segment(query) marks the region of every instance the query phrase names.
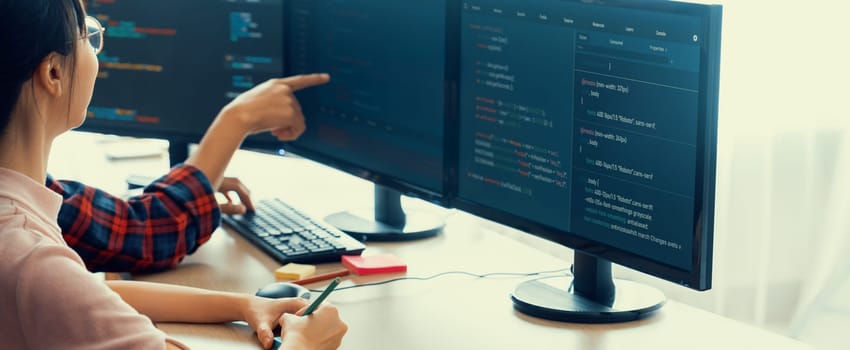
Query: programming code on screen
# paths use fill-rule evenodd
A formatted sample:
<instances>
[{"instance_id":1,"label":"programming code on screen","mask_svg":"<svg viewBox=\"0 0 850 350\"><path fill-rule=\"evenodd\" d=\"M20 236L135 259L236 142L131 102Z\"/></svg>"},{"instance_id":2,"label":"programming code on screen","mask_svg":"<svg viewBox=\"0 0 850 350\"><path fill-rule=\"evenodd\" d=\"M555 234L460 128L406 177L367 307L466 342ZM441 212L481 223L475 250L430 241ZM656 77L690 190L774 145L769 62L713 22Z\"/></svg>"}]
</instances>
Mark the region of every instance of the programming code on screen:
<instances>
[{"instance_id":1,"label":"programming code on screen","mask_svg":"<svg viewBox=\"0 0 850 350\"><path fill-rule=\"evenodd\" d=\"M603 10L588 4L548 2L546 9L533 3L483 0L464 2L462 15L461 62L459 197L526 218L683 269L690 269L694 224L695 170L697 166L700 29L698 18L614 9Z\"/></svg>"},{"instance_id":2,"label":"programming code on screen","mask_svg":"<svg viewBox=\"0 0 850 350\"><path fill-rule=\"evenodd\" d=\"M288 60L293 74L323 72L331 74L331 82L326 86L302 92L298 95L307 117L307 130L296 143L300 147L351 163L369 171L387 175L428 191L442 193L445 92L445 72L446 0L424 0L388 1L344 0L331 1L292 0L291 4Z\"/></svg>"},{"instance_id":3,"label":"programming code on screen","mask_svg":"<svg viewBox=\"0 0 850 350\"><path fill-rule=\"evenodd\" d=\"M99 55L100 69L94 95L88 113L87 127L113 129L127 128L164 134L200 136L222 107L241 93L268 79L281 76L283 68L283 0L88 0L86 9L107 27L104 51Z\"/></svg>"}]
</instances>

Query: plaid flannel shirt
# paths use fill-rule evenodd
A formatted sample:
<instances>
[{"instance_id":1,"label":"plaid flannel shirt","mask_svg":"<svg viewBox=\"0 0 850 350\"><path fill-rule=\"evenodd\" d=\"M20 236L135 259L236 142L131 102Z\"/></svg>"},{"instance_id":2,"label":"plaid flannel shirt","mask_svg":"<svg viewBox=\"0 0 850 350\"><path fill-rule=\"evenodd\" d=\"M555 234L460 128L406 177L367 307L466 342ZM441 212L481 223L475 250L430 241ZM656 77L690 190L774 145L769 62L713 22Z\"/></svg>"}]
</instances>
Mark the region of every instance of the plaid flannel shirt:
<instances>
[{"instance_id":1,"label":"plaid flannel shirt","mask_svg":"<svg viewBox=\"0 0 850 350\"><path fill-rule=\"evenodd\" d=\"M49 188L62 196L64 201L59 214L58 223L62 230L65 242L81 256L89 270L111 272L148 272L159 271L175 267L185 256L196 251L198 247L207 241L220 223L221 215L210 181L199 169L185 164L174 168L167 174L147 186L141 195L124 200L78 182L57 180L48 175L46 184Z\"/></svg>"}]
</instances>

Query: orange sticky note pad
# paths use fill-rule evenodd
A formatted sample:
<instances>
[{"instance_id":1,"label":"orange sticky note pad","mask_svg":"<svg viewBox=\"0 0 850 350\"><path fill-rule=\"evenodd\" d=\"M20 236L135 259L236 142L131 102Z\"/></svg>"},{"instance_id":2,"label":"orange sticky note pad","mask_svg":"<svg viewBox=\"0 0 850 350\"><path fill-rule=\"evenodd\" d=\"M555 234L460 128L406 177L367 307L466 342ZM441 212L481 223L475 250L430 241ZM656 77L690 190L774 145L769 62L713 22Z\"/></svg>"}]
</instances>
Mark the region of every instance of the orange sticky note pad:
<instances>
[{"instance_id":1,"label":"orange sticky note pad","mask_svg":"<svg viewBox=\"0 0 850 350\"><path fill-rule=\"evenodd\" d=\"M275 278L278 280L297 280L309 277L315 274L316 270L316 265L306 265L293 263L289 263L275 270Z\"/></svg>"},{"instance_id":2,"label":"orange sticky note pad","mask_svg":"<svg viewBox=\"0 0 850 350\"><path fill-rule=\"evenodd\" d=\"M362 256L342 256L342 264L352 272L361 275L385 273L402 272L407 272L407 265L397 257L391 254L380 254L382 255Z\"/></svg>"}]
</instances>

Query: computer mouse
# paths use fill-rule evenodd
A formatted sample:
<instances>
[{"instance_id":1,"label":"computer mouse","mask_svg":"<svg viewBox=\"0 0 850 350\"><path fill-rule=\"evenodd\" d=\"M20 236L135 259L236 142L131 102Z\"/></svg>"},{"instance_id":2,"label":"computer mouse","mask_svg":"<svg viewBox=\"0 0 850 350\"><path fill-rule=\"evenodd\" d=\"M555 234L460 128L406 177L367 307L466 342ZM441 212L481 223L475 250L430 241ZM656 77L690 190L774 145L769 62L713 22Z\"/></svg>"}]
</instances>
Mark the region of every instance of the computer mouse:
<instances>
[{"instance_id":1,"label":"computer mouse","mask_svg":"<svg viewBox=\"0 0 850 350\"><path fill-rule=\"evenodd\" d=\"M268 298L289 298L300 297L305 299L309 299L311 295L308 289L300 285L286 282L277 282L268 285L258 290L255 295Z\"/></svg>"}]
</instances>

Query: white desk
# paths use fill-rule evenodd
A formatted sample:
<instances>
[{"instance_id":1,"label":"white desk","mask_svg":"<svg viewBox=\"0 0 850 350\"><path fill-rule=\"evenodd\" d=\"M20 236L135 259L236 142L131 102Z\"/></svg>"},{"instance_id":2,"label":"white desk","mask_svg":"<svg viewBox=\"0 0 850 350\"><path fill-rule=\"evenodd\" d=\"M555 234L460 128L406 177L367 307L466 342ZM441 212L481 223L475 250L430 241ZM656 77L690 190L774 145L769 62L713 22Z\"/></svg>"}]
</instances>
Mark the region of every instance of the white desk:
<instances>
[{"instance_id":1,"label":"white desk","mask_svg":"<svg viewBox=\"0 0 850 350\"><path fill-rule=\"evenodd\" d=\"M451 275L428 281L402 281L389 284L334 292L329 298L340 310L350 329L343 342L343 349L628 349L711 349L759 348L764 349L803 349L808 347L795 341L670 300L656 316L639 322L609 325L585 325L551 322L528 317L513 310L508 294L523 278L499 277L484 279ZM462 215L454 215L443 236L417 242L370 244L367 252L392 252L409 263L408 276L424 276L446 271L459 270L477 273L550 270L568 266L566 261L559 260L491 231L481 229L474 219ZM209 243L188 259L177 270L160 274L136 277L140 279L252 293L258 288L273 281L272 272L279 265L258 251L241 237L221 229ZM250 329L241 325L202 325L159 324L160 328L197 349L258 349ZM350 276L341 286L370 282L400 275ZM320 265L323 271L339 268L339 264ZM321 288L325 283L318 283L310 287Z\"/></svg>"},{"instance_id":2,"label":"white desk","mask_svg":"<svg viewBox=\"0 0 850 350\"><path fill-rule=\"evenodd\" d=\"M343 342L343 349L701 349L807 349L804 344L670 300L655 317L638 322L608 325L586 325L550 322L525 316L514 311L508 294L524 277L476 279L466 276L446 276L431 281L404 281L383 285L334 292L328 300L338 306L350 329ZM523 243L484 227L481 220L465 214L448 212L448 224L442 236L415 242L368 244L367 254L391 252L409 263L408 276L424 276L455 270L477 273L545 271L569 267L568 256L556 257L543 251L560 252L564 249L536 239ZM300 159L276 159L242 152L231 165L232 172L248 184L256 198L278 196L314 215L323 215L358 205L371 205L372 189L367 183ZM188 257L175 271L134 277L138 279L249 293L273 281L273 271L279 265L236 234L222 228L195 255ZM160 328L197 349L259 349L250 329L240 324L206 325L159 324ZM399 276L349 276L341 286L371 282ZM340 264L322 264L319 272L339 269ZM416 201L406 201L407 206L423 205ZM324 282L309 286L320 289Z\"/></svg>"}]
</instances>

